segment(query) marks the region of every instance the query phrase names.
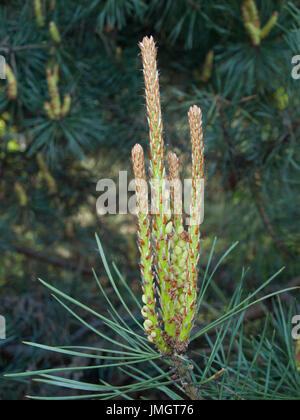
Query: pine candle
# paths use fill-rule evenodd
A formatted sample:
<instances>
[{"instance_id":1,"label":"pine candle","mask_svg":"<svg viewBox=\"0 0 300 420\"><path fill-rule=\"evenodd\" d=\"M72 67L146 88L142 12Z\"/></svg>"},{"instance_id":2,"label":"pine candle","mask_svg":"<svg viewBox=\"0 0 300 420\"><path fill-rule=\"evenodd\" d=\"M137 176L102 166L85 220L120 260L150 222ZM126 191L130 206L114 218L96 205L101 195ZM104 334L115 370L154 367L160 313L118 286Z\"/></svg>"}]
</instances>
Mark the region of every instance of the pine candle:
<instances>
[{"instance_id":1,"label":"pine candle","mask_svg":"<svg viewBox=\"0 0 300 420\"><path fill-rule=\"evenodd\" d=\"M184 229L180 199L173 189L169 201L165 192L164 184L168 179L173 185L180 182L179 160L175 153L169 154L169 174L168 178L164 167L165 151L160 98L159 79L156 60L157 50L153 37L145 37L140 44L142 55L150 146L150 181L152 194L151 213L149 212L148 197L148 191L143 150L140 144L135 145L132 151L133 166L136 183L136 191L138 214L138 241L141 258L140 265L143 284L143 304L142 314L145 319L144 328L149 340L154 343L161 352L167 354L172 354L176 352L184 352L187 348L197 312L197 282L198 272L197 268L200 254L200 235L202 186L204 179L204 152L201 109L196 106L191 107L188 114L191 135L192 151L192 195L190 213L190 225L188 230Z\"/></svg>"}]
</instances>

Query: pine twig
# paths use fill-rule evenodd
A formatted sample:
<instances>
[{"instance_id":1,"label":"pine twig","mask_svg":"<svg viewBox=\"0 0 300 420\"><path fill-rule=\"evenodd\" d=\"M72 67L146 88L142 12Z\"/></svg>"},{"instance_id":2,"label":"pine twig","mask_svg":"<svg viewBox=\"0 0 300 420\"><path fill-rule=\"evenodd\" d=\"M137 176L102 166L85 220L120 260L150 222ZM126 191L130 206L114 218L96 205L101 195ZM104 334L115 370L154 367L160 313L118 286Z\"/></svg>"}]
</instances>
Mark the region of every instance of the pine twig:
<instances>
[{"instance_id":1,"label":"pine twig","mask_svg":"<svg viewBox=\"0 0 300 420\"><path fill-rule=\"evenodd\" d=\"M18 253L22 254L30 258L58 267L68 270L80 273L84 275L92 275L92 270L86 267L84 267L66 259L56 256L49 256L42 253L26 247L14 245L13 250Z\"/></svg>"},{"instance_id":2,"label":"pine twig","mask_svg":"<svg viewBox=\"0 0 300 420\"><path fill-rule=\"evenodd\" d=\"M176 353L172 356L172 360L175 368L175 374L180 380L181 384L185 390L187 396L192 400L204 400L201 396L198 388L193 382L190 372L193 367L191 363L182 356Z\"/></svg>"}]
</instances>

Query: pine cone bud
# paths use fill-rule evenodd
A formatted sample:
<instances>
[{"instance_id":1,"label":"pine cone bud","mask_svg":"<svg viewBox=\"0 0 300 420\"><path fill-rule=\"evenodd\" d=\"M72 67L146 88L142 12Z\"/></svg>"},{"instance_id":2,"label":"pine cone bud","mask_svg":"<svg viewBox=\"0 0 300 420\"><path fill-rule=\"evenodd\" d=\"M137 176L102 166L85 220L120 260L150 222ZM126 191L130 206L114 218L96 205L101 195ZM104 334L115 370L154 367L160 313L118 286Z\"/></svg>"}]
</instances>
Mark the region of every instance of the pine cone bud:
<instances>
[{"instance_id":1,"label":"pine cone bud","mask_svg":"<svg viewBox=\"0 0 300 420\"><path fill-rule=\"evenodd\" d=\"M49 102L45 102L44 105L44 109L48 118L51 120L54 120L55 118L55 116L52 108Z\"/></svg>"},{"instance_id":2,"label":"pine cone bud","mask_svg":"<svg viewBox=\"0 0 300 420\"><path fill-rule=\"evenodd\" d=\"M61 116L63 117L67 116L70 111L71 105L71 96L70 94L66 94L64 98L64 100L61 112Z\"/></svg>"},{"instance_id":3,"label":"pine cone bud","mask_svg":"<svg viewBox=\"0 0 300 420\"><path fill-rule=\"evenodd\" d=\"M214 51L212 50L210 51L209 51L205 59L205 62L203 68L202 74L200 78L201 81L205 83L209 81L212 75L213 66L214 56Z\"/></svg>"},{"instance_id":4,"label":"pine cone bud","mask_svg":"<svg viewBox=\"0 0 300 420\"><path fill-rule=\"evenodd\" d=\"M37 24L39 27L43 27L45 25L45 21L42 9L41 0L34 0L34 7L36 19Z\"/></svg>"},{"instance_id":5,"label":"pine cone bud","mask_svg":"<svg viewBox=\"0 0 300 420\"><path fill-rule=\"evenodd\" d=\"M265 39L270 33L275 26L278 20L278 12L274 12L274 13L270 18L268 22L266 24L261 30L261 34L260 35L261 39Z\"/></svg>"},{"instance_id":6,"label":"pine cone bud","mask_svg":"<svg viewBox=\"0 0 300 420\"><path fill-rule=\"evenodd\" d=\"M11 68L7 63L6 66L6 73L8 90L7 93L8 97L10 100L14 100L17 98L18 90L17 81L15 76Z\"/></svg>"},{"instance_id":7,"label":"pine cone bud","mask_svg":"<svg viewBox=\"0 0 300 420\"><path fill-rule=\"evenodd\" d=\"M260 29L256 28L254 24L250 22L249 23L245 23L245 27L252 41L252 43L255 47L256 46L260 45L261 41L261 36Z\"/></svg>"},{"instance_id":8,"label":"pine cone bud","mask_svg":"<svg viewBox=\"0 0 300 420\"><path fill-rule=\"evenodd\" d=\"M22 207L26 207L28 202L27 196L26 192L23 187L19 182L16 182L14 186L15 191L17 195L19 204Z\"/></svg>"},{"instance_id":9,"label":"pine cone bud","mask_svg":"<svg viewBox=\"0 0 300 420\"><path fill-rule=\"evenodd\" d=\"M59 44L61 41L61 36L59 31L54 21L51 21L50 23L49 30L52 40L57 44Z\"/></svg>"},{"instance_id":10,"label":"pine cone bud","mask_svg":"<svg viewBox=\"0 0 300 420\"><path fill-rule=\"evenodd\" d=\"M61 103L60 96L55 78L53 76L50 69L46 69L47 76L47 80L48 88L51 100L51 105L55 118L55 119L59 119L61 115Z\"/></svg>"}]
</instances>

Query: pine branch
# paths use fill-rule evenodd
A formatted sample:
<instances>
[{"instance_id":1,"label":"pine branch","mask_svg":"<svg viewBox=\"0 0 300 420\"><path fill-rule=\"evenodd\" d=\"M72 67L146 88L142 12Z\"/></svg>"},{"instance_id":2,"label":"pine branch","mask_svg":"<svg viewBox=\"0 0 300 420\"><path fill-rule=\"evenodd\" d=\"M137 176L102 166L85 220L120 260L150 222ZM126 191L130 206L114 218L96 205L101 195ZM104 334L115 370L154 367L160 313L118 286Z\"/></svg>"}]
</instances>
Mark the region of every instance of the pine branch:
<instances>
[{"instance_id":1,"label":"pine branch","mask_svg":"<svg viewBox=\"0 0 300 420\"><path fill-rule=\"evenodd\" d=\"M14 245L13 248L15 252L25 255L29 258L37 260L41 262L68 270L83 274L84 275L91 275L92 271L90 268L84 267L73 262L67 259L62 258L58 256L49 256L45 254L23 246Z\"/></svg>"},{"instance_id":2,"label":"pine branch","mask_svg":"<svg viewBox=\"0 0 300 420\"><path fill-rule=\"evenodd\" d=\"M182 385L185 390L187 396L192 400L204 400L201 396L198 388L193 382L190 372L193 368L192 364L182 356L178 354L173 354L172 361L175 367L175 374L179 379Z\"/></svg>"}]
</instances>

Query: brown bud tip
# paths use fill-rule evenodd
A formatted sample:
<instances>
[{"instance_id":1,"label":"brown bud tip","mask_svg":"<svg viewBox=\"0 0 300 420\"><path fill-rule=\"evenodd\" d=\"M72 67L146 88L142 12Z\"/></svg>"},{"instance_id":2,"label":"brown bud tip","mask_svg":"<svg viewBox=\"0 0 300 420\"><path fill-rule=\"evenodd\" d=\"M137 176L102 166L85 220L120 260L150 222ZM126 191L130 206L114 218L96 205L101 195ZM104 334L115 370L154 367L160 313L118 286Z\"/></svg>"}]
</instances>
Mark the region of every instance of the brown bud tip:
<instances>
[{"instance_id":1,"label":"brown bud tip","mask_svg":"<svg viewBox=\"0 0 300 420\"><path fill-rule=\"evenodd\" d=\"M191 131L192 141L201 141L203 136L202 127L202 112L200 108L195 105L190 108L188 113L190 129Z\"/></svg>"},{"instance_id":2,"label":"brown bud tip","mask_svg":"<svg viewBox=\"0 0 300 420\"><path fill-rule=\"evenodd\" d=\"M140 166L141 162L144 161L144 154L142 146L139 144L137 144L133 147L132 152L132 158L134 166Z\"/></svg>"},{"instance_id":3,"label":"brown bud tip","mask_svg":"<svg viewBox=\"0 0 300 420\"><path fill-rule=\"evenodd\" d=\"M137 144L133 147L132 152L132 157L134 174L136 179L142 179L146 180L146 176L144 162L144 152L142 146L139 144Z\"/></svg>"},{"instance_id":4,"label":"brown bud tip","mask_svg":"<svg viewBox=\"0 0 300 420\"><path fill-rule=\"evenodd\" d=\"M155 47L155 42L153 36L147 37L149 36L145 36L142 41L142 42L139 43L139 45L141 49L147 47Z\"/></svg>"},{"instance_id":5,"label":"brown bud tip","mask_svg":"<svg viewBox=\"0 0 300 420\"><path fill-rule=\"evenodd\" d=\"M193 164L193 179L197 179L200 175L200 178L204 178L204 146L203 139L202 118L202 114L201 109L195 105L190 108L188 113L190 130L191 136Z\"/></svg>"},{"instance_id":6,"label":"brown bud tip","mask_svg":"<svg viewBox=\"0 0 300 420\"><path fill-rule=\"evenodd\" d=\"M141 145L139 144L135 144L135 145L132 150L132 156L139 155L143 155L143 149Z\"/></svg>"},{"instance_id":7,"label":"brown bud tip","mask_svg":"<svg viewBox=\"0 0 300 420\"><path fill-rule=\"evenodd\" d=\"M180 178L179 164L179 160L176 154L174 153L170 153L169 156L169 166L170 178L174 180Z\"/></svg>"},{"instance_id":8,"label":"brown bud tip","mask_svg":"<svg viewBox=\"0 0 300 420\"><path fill-rule=\"evenodd\" d=\"M144 37L142 41L142 42L139 43L139 47L142 53L143 58L144 66L154 66L153 61L157 60L156 59L157 54L157 50L155 42L153 37L151 35L150 39L149 37Z\"/></svg>"},{"instance_id":9,"label":"brown bud tip","mask_svg":"<svg viewBox=\"0 0 300 420\"><path fill-rule=\"evenodd\" d=\"M189 117L199 121L200 120L202 119L202 112L200 108L196 105L194 105L190 107L189 112Z\"/></svg>"}]
</instances>

